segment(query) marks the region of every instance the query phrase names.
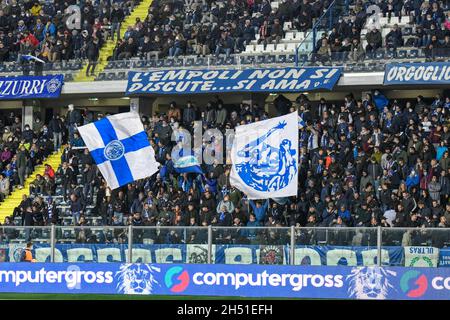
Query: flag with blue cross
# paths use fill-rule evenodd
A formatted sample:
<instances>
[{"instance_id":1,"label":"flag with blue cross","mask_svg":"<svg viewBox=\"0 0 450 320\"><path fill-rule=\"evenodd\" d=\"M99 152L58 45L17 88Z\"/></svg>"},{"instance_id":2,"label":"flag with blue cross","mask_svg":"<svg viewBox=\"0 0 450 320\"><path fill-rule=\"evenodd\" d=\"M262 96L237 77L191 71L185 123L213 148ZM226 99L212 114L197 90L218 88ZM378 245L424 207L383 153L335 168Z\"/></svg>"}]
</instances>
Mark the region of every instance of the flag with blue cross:
<instances>
[{"instance_id":1,"label":"flag with blue cross","mask_svg":"<svg viewBox=\"0 0 450 320\"><path fill-rule=\"evenodd\" d=\"M104 178L111 189L115 189L128 183L151 176L159 170L159 164L155 158L155 153L149 142L145 131L138 114L134 112L128 112L105 117L100 120L77 128Z\"/></svg>"}]
</instances>

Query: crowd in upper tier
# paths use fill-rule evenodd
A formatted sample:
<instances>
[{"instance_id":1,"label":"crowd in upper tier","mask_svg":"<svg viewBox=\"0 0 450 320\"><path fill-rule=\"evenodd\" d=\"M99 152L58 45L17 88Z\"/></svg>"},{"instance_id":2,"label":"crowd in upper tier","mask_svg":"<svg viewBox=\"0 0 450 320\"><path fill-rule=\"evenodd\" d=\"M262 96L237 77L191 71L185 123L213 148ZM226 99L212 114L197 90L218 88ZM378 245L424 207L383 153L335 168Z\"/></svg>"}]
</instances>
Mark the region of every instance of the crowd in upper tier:
<instances>
[{"instance_id":1,"label":"crowd in upper tier","mask_svg":"<svg viewBox=\"0 0 450 320\"><path fill-rule=\"evenodd\" d=\"M121 25L124 19L139 2L131 0L110 2L103 0L96 1L88 0L80 3L81 22L78 26L71 23L69 6L74 5L76 1L11 1L0 4L0 61L17 61L27 66L28 61L20 58L25 55L33 55L48 63L80 59L98 60L99 50L108 38L117 42L111 60L119 60L139 57L146 59L191 55L204 56L211 54L227 56L245 51L246 46L253 41L263 45L280 43L284 39L286 30L309 32L315 22L331 4L326 0L283 0L278 2L276 7L273 2L265 0L195 1L190 2L153 0L145 18L137 18L133 25ZM383 33L383 24L371 22L370 7L375 1L349 1L349 10L343 10L341 16L333 18L332 26L317 42L312 61L323 63L331 61L360 61L373 58L379 48L397 49L407 47L419 47L428 60L449 56L450 40L450 14L447 1L423 1L385 0L377 2L383 17L407 19L409 24L389 24L389 32ZM120 28L125 30L124 37L120 38ZM361 30L368 30L363 36ZM286 29L286 22L291 26Z\"/></svg>"}]
</instances>

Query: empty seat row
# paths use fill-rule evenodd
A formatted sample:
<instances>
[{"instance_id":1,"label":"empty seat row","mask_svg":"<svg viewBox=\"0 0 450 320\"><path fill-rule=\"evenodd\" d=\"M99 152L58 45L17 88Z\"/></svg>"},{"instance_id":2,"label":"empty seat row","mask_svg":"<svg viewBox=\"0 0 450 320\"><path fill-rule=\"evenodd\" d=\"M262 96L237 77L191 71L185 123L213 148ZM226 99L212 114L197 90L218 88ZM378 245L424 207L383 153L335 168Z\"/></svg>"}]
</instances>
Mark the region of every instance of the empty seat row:
<instances>
[{"instance_id":1,"label":"empty seat row","mask_svg":"<svg viewBox=\"0 0 450 320\"><path fill-rule=\"evenodd\" d=\"M246 46L245 53L249 54L258 53L272 53L276 52L285 53L294 53L296 49L299 45L299 43L279 43L277 44L271 44L263 45L265 44L254 45L250 44Z\"/></svg>"}]
</instances>

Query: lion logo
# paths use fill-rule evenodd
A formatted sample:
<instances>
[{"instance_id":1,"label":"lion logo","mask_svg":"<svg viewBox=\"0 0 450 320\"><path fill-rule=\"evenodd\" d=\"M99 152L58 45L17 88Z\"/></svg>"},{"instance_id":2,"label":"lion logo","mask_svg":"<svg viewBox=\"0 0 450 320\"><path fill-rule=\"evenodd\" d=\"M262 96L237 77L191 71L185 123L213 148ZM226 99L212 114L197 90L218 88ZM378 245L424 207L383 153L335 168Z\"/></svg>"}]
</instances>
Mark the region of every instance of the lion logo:
<instances>
[{"instance_id":1,"label":"lion logo","mask_svg":"<svg viewBox=\"0 0 450 320\"><path fill-rule=\"evenodd\" d=\"M396 276L396 272L377 267L358 267L356 268L352 268L351 274L346 277L346 279L349 283L348 292L352 298L361 299L387 299L389 289L394 287L390 282L390 278Z\"/></svg>"},{"instance_id":2,"label":"lion logo","mask_svg":"<svg viewBox=\"0 0 450 320\"><path fill-rule=\"evenodd\" d=\"M130 294L142 294L140 295L151 294L153 291L153 286L159 283L155 280L154 273L156 272L160 272L160 268L155 267L149 264L122 264L119 270L116 274L118 281L117 288L119 293Z\"/></svg>"}]
</instances>

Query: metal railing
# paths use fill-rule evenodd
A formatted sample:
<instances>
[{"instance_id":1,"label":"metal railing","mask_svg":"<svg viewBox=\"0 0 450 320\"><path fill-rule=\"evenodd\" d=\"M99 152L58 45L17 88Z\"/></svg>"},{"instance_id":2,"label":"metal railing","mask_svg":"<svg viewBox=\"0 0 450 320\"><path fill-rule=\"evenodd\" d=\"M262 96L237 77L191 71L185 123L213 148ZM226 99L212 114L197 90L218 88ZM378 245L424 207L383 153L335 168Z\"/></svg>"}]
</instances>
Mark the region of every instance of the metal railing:
<instances>
[{"instance_id":1,"label":"metal railing","mask_svg":"<svg viewBox=\"0 0 450 320\"><path fill-rule=\"evenodd\" d=\"M216 246L232 247L279 246L286 248L287 263L295 264L296 249L300 248L317 247L358 248L376 250L377 264L381 266L383 255L382 249L399 248L407 246L430 247L441 249L450 246L450 228L431 228L333 227L224 227L211 226L205 227L144 226L140 227L130 226L53 226L36 226L26 227L0 226L0 249L9 249L10 261L18 261L14 251L23 249L26 242L31 241L35 247L44 248L45 255L37 261L61 262L62 258L56 255L61 250L81 250L97 246L97 258L92 257L86 260L101 262L108 262L111 249L120 248L124 253L122 258L110 258L115 261L120 261L129 263L133 261L133 252L154 247L170 250L173 246L193 245L196 249L201 249L205 257L204 262L213 263ZM101 249L109 252L100 254Z\"/></svg>"},{"instance_id":2,"label":"metal railing","mask_svg":"<svg viewBox=\"0 0 450 320\"><path fill-rule=\"evenodd\" d=\"M327 30L331 30L337 18L341 13L341 1L337 0L333 0L333 1L328 7L326 11L322 13L320 17L316 19L311 30L308 32L302 42L296 47L295 54L295 66L303 65L310 53L316 51L316 43L318 38L321 34Z\"/></svg>"}]
</instances>

